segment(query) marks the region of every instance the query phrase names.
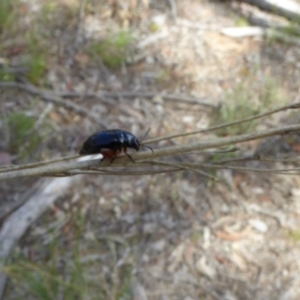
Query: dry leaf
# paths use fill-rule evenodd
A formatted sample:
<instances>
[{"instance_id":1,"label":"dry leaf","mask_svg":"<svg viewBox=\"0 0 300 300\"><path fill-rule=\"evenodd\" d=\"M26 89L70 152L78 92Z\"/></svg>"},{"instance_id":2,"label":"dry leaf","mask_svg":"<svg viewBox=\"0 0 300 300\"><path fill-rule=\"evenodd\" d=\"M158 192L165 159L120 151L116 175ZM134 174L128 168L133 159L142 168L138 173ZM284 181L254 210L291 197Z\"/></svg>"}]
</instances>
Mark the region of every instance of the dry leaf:
<instances>
[{"instance_id":1,"label":"dry leaf","mask_svg":"<svg viewBox=\"0 0 300 300\"><path fill-rule=\"evenodd\" d=\"M214 279L216 272L214 268L208 265L205 257L204 256L198 260L196 264L196 267L197 271L203 275L207 276L210 279Z\"/></svg>"},{"instance_id":2,"label":"dry leaf","mask_svg":"<svg viewBox=\"0 0 300 300\"><path fill-rule=\"evenodd\" d=\"M246 271L247 269L247 265L244 258L235 252L232 252L230 257L232 262L242 271Z\"/></svg>"},{"instance_id":3,"label":"dry leaf","mask_svg":"<svg viewBox=\"0 0 300 300\"><path fill-rule=\"evenodd\" d=\"M249 236L250 230L250 229L248 226L244 231L240 232L235 232L231 231L228 227L225 226L224 231L218 231L214 233L216 237L217 237L224 240L230 241L234 241L242 239L248 236Z\"/></svg>"},{"instance_id":4,"label":"dry leaf","mask_svg":"<svg viewBox=\"0 0 300 300\"><path fill-rule=\"evenodd\" d=\"M174 271L179 264L183 259L183 254L186 246L185 243L182 243L178 245L172 252L169 259L171 262L171 263L168 269L169 272L174 272Z\"/></svg>"}]
</instances>

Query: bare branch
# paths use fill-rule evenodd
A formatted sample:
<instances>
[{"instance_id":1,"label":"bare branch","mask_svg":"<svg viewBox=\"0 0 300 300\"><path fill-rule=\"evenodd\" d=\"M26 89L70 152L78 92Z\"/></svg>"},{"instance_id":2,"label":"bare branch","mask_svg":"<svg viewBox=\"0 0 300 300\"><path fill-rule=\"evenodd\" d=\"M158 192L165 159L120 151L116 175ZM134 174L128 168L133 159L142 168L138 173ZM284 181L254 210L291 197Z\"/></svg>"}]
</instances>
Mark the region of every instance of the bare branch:
<instances>
[{"instance_id":1,"label":"bare branch","mask_svg":"<svg viewBox=\"0 0 300 300\"><path fill-rule=\"evenodd\" d=\"M217 106L205 100L205 98L198 98L190 97L179 95L164 94L162 93L142 91L124 91L116 92L100 91L100 92L81 94L75 92L71 92L61 93L59 95L64 98L72 98L76 97L81 98L111 98L115 99L124 98L153 98L159 96L165 100L177 102L183 102L188 104L197 105L201 105L206 106L212 108L217 108Z\"/></svg>"},{"instance_id":2,"label":"bare branch","mask_svg":"<svg viewBox=\"0 0 300 300\"><path fill-rule=\"evenodd\" d=\"M300 107L300 102L296 102L279 108L249 117L244 119L231 122L225 123L205 129L190 132L166 136L167 137L156 138L147 140L141 144L153 143L163 140L164 140L191 135L213 131L231 126L240 124L245 122L249 122L257 119L262 118L281 111L292 109L299 109Z\"/></svg>"},{"instance_id":3,"label":"bare branch","mask_svg":"<svg viewBox=\"0 0 300 300\"><path fill-rule=\"evenodd\" d=\"M28 83L24 84L25 83L9 82L0 82L0 88L12 88L21 89L33 95L38 96L45 101L54 103L65 107L71 109L80 114L82 114L86 115L99 124L102 125L103 128L107 128L106 124L100 121L99 116L95 114L94 114L89 110L71 101L66 99L62 99L61 97L56 95L54 92L47 90L41 90L32 85Z\"/></svg>"},{"instance_id":4,"label":"bare branch","mask_svg":"<svg viewBox=\"0 0 300 300\"><path fill-rule=\"evenodd\" d=\"M32 165L27 169L25 165L20 169L10 170L4 169L0 171L0 180L18 177L35 176L55 176L65 174L72 174L68 172L70 171L79 169L83 171L93 167L99 167L101 164L101 168L109 167L132 166L138 166L141 162L145 163L145 160L149 160L186 153L188 152L231 145L256 139L264 138L275 135L284 135L299 132L300 130L300 124L295 125L291 125L255 133L245 134L232 137L220 138L210 141L170 147L158 149L154 149L154 153L147 151L132 154L132 157L135 163L130 161L127 156L121 156L116 158L112 164L109 160L102 160L98 159L83 161L78 160L54 163L45 162L46 164L42 163L42 165L37 167L32 167Z\"/></svg>"},{"instance_id":5,"label":"bare branch","mask_svg":"<svg viewBox=\"0 0 300 300\"><path fill-rule=\"evenodd\" d=\"M300 12L300 6L296 1L290 0L281 1L275 0L243 0L246 2L253 5L257 6L262 9L281 15L294 21L295 21L299 20Z\"/></svg>"},{"instance_id":6,"label":"bare branch","mask_svg":"<svg viewBox=\"0 0 300 300\"><path fill-rule=\"evenodd\" d=\"M67 189L71 186L74 179L68 178L62 179L40 180L39 188L34 195L32 195L28 201L20 208L7 218L2 227L0 233L0 265L3 269L3 266L11 254L12 250L28 228L33 223L46 211L49 206L55 202L55 200L65 193ZM7 278L7 274L3 272L0 272L0 298L2 298Z\"/></svg>"}]
</instances>

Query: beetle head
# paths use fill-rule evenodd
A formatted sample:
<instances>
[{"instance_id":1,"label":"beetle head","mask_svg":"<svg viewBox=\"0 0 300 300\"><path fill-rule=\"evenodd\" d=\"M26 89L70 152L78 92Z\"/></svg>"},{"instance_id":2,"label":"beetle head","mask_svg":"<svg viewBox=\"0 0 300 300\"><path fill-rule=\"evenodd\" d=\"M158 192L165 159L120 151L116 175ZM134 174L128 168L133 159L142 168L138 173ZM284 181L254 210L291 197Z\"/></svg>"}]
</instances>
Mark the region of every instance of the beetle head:
<instances>
[{"instance_id":1,"label":"beetle head","mask_svg":"<svg viewBox=\"0 0 300 300\"><path fill-rule=\"evenodd\" d=\"M131 144L132 142L131 147L137 151L141 150L140 149L140 143L138 139L137 138L133 138L135 139L132 139Z\"/></svg>"}]
</instances>

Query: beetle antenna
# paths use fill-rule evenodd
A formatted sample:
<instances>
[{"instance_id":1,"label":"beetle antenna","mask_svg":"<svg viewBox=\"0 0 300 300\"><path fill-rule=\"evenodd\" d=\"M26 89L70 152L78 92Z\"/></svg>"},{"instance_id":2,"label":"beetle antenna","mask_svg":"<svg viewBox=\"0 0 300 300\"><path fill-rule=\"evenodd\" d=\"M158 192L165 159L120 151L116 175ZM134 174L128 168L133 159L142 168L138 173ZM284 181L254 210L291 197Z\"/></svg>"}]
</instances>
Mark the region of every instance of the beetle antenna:
<instances>
[{"instance_id":1,"label":"beetle antenna","mask_svg":"<svg viewBox=\"0 0 300 300\"><path fill-rule=\"evenodd\" d=\"M151 129L151 127L148 128L148 129L141 140L140 139L140 143L142 143L142 141L146 138L149 133Z\"/></svg>"},{"instance_id":2,"label":"beetle antenna","mask_svg":"<svg viewBox=\"0 0 300 300\"><path fill-rule=\"evenodd\" d=\"M152 147L144 145L143 147L148 148L152 151L153 154L154 152L152 148Z\"/></svg>"},{"instance_id":3,"label":"beetle antenna","mask_svg":"<svg viewBox=\"0 0 300 300\"><path fill-rule=\"evenodd\" d=\"M148 129L141 140L140 139L140 144L142 144L142 141L146 138L149 133L151 129L151 127L148 128ZM153 149L149 146L143 145L143 147L148 148L153 152L151 153L154 153Z\"/></svg>"}]
</instances>

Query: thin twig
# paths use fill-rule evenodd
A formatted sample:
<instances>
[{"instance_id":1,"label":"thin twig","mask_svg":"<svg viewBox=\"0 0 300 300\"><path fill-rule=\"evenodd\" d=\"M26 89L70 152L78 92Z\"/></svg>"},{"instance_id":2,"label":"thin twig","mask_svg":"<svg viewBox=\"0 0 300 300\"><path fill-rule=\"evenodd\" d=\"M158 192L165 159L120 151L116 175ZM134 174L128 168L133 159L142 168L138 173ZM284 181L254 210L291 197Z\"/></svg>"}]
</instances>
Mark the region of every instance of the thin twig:
<instances>
[{"instance_id":1,"label":"thin twig","mask_svg":"<svg viewBox=\"0 0 300 300\"><path fill-rule=\"evenodd\" d=\"M16 171L26 169L34 168L44 166L51 164L57 163L65 161L73 160L80 157L79 155L71 155L73 156L69 156L65 157L42 162L32 163L24 165L19 166L17 165L9 166L3 169L0 169L2 173L3 172Z\"/></svg>"},{"instance_id":2,"label":"thin twig","mask_svg":"<svg viewBox=\"0 0 300 300\"><path fill-rule=\"evenodd\" d=\"M267 0L243 0L248 3L259 7L260 8L285 17L295 22L299 21L300 13L300 5L295 1L290 1L292 0L287 1Z\"/></svg>"},{"instance_id":3,"label":"thin twig","mask_svg":"<svg viewBox=\"0 0 300 300\"><path fill-rule=\"evenodd\" d=\"M269 111L249 117L244 119L231 122L225 123L218 125L205 129L190 132L172 135L167 136L159 138L150 139L145 141L143 144L150 143L155 143L164 140L191 135L213 131L231 126L240 124L246 122L252 121L257 119L262 118L275 113L286 110L291 109L299 109L300 107L300 102L299 102L288 105Z\"/></svg>"},{"instance_id":4,"label":"thin twig","mask_svg":"<svg viewBox=\"0 0 300 300\"><path fill-rule=\"evenodd\" d=\"M214 162L216 163L214 164L219 164L217 165L223 164L235 162L250 161L270 162L274 163L275 162L285 163L292 162L296 162L300 160L300 158L299 156L284 158L268 158L260 157L254 154L255 155L248 155L243 157L239 157L230 159L226 159Z\"/></svg>"},{"instance_id":5,"label":"thin twig","mask_svg":"<svg viewBox=\"0 0 300 300\"><path fill-rule=\"evenodd\" d=\"M185 168L174 168L172 169L164 169L158 170L136 171L132 172L128 171L109 171L105 172L95 171L88 171L90 170L84 171L79 170L77 171L69 171L69 174L72 175L92 174L111 175L127 175L131 176L138 175L149 175L167 173L176 172L185 170Z\"/></svg>"},{"instance_id":6,"label":"thin twig","mask_svg":"<svg viewBox=\"0 0 300 300\"><path fill-rule=\"evenodd\" d=\"M82 27L82 23L84 18L86 6L87 4L87 0L81 0L79 9L78 18L78 24L77 31L76 35L75 46L78 46L80 42L80 36L83 32Z\"/></svg>"},{"instance_id":7,"label":"thin twig","mask_svg":"<svg viewBox=\"0 0 300 300\"><path fill-rule=\"evenodd\" d=\"M177 20L177 6L175 0L168 0L171 10L171 14L173 19L175 22L176 24Z\"/></svg>"},{"instance_id":8,"label":"thin twig","mask_svg":"<svg viewBox=\"0 0 300 300\"><path fill-rule=\"evenodd\" d=\"M196 168L223 169L227 169L246 172L266 173L270 173L270 172L274 173L285 174L299 174L300 168L295 168L285 169L287 168L281 169L269 169L271 168L266 169L252 168L247 167L229 166L227 165L223 166L207 163L194 163L196 164L189 163L186 163L182 164L178 164L178 168L180 166L187 168ZM299 172L294 172L297 171Z\"/></svg>"},{"instance_id":9,"label":"thin twig","mask_svg":"<svg viewBox=\"0 0 300 300\"><path fill-rule=\"evenodd\" d=\"M300 131L300 124L296 125L291 125L264 131L257 133L253 133L235 136L233 137L220 138L210 141L170 147L159 149L154 149L154 153L150 153L147 151L140 152L132 155L132 158L135 162L130 161L127 156L121 156L116 158L112 164L110 160L102 160L98 159L86 161L75 161L50 164L39 167L26 169L5 171L5 169L0 171L0 180L18 177L39 176L56 176L56 174L63 174L69 171L76 169L84 170L93 167L99 167L101 162L101 167L114 167L138 165L139 162L147 160L153 160L153 159L182 154L191 151L201 150L229 145L233 145L239 143L261 138L264 138L275 135L284 135Z\"/></svg>"},{"instance_id":10,"label":"thin twig","mask_svg":"<svg viewBox=\"0 0 300 300\"><path fill-rule=\"evenodd\" d=\"M123 91L117 92L99 91L101 92L88 93L82 94L74 92L69 92L59 93L59 96L65 98L99 98L103 99L104 98L111 98L115 99L124 98L154 98L159 96L165 100L178 102L182 102L195 105L201 105L206 106L212 108L216 108L218 107L214 104L204 100L206 98L197 98L180 95L163 94L155 92L139 91ZM1 82L0 85L1 88Z\"/></svg>"},{"instance_id":11,"label":"thin twig","mask_svg":"<svg viewBox=\"0 0 300 300\"><path fill-rule=\"evenodd\" d=\"M198 170L199 166L200 165L194 164L178 164L162 162L155 160L153 160L148 163L161 166L177 167L178 169L187 170L191 170L196 172L203 176L208 178L213 181L218 181L218 179L216 177L209 174L200 170Z\"/></svg>"},{"instance_id":12,"label":"thin twig","mask_svg":"<svg viewBox=\"0 0 300 300\"><path fill-rule=\"evenodd\" d=\"M23 90L33 95L38 96L45 101L54 103L65 107L69 109L71 109L80 114L82 114L86 115L104 128L107 128L106 124L103 123L100 119L98 115L93 114L90 110L83 107L69 100L65 99L57 95L53 92L48 90L43 90L39 89L32 85L28 83L24 84L25 83L9 82L0 82L0 88L14 88Z\"/></svg>"},{"instance_id":13,"label":"thin twig","mask_svg":"<svg viewBox=\"0 0 300 300\"><path fill-rule=\"evenodd\" d=\"M0 180L1 180L18 177L39 176L55 176L58 174L64 173L70 170L77 169L83 169L91 167L96 165L100 163L100 159L96 160L82 161L80 162L76 161L72 163L63 162L63 163L52 164L34 168L30 168L28 169L24 168L20 170L14 170L7 172L0 172Z\"/></svg>"},{"instance_id":14,"label":"thin twig","mask_svg":"<svg viewBox=\"0 0 300 300\"><path fill-rule=\"evenodd\" d=\"M259 161L266 162L278 162L283 163L294 162L298 162L300 159L299 155L294 157L282 158L274 158L276 159L268 158L259 158Z\"/></svg>"}]
</instances>

